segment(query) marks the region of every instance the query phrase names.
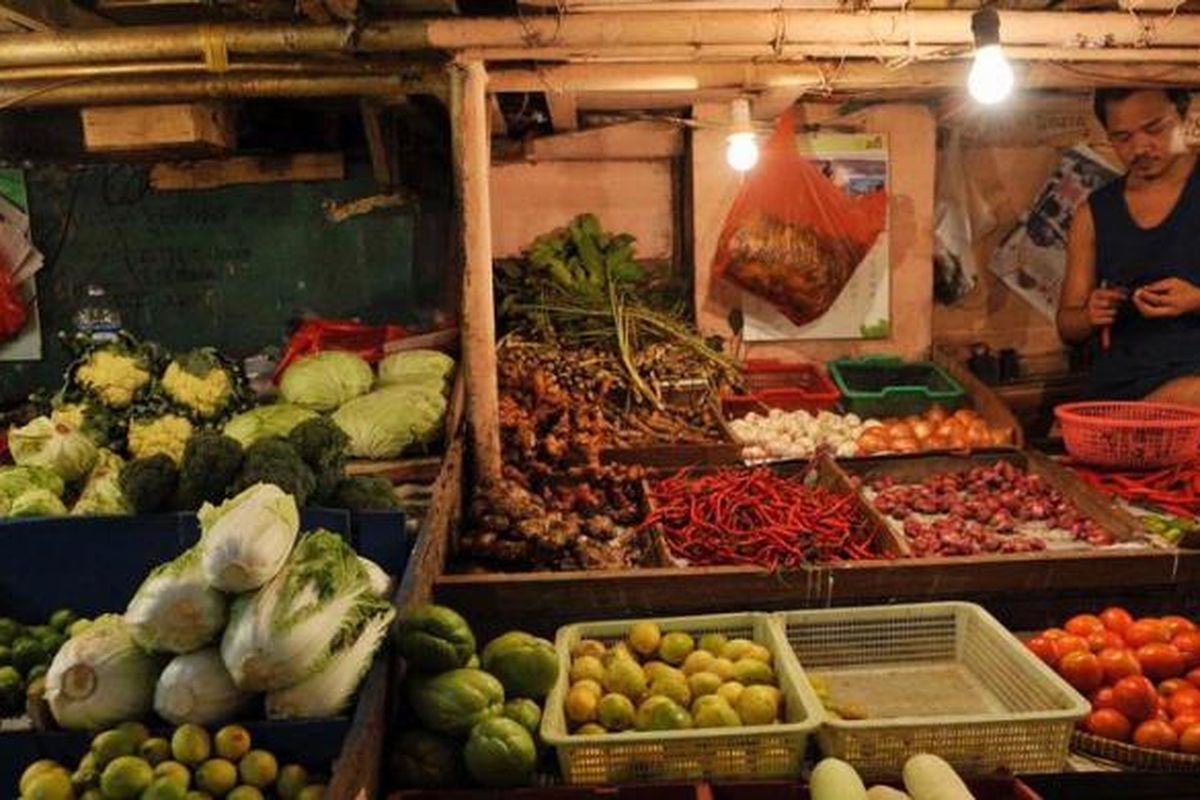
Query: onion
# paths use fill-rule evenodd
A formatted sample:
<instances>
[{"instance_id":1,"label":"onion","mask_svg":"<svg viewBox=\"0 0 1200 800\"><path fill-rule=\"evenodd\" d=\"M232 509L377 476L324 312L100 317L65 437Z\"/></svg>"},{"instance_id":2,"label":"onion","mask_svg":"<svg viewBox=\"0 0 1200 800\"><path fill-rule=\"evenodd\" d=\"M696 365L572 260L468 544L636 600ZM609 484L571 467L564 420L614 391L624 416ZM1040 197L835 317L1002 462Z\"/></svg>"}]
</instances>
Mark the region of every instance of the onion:
<instances>
[{"instance_id":1,"label":"onion","mask_svg":"<svg viewBox=\"0 0 1200 800\"><path fill-rule=\"evenodd\" d=\"M909 437L893 437L891 444L891 449L901 453L911 453L921 451L921 445L915 438Z\"/></svg>"},{"instance_id":2,"label":"onion","mask_svg":"<svg viewBox=\"0 0 1200 800\"><path fill-rule=\"evenodd\" d=\"M935 430L935 434L946 438L957 436L961 437L964 433L964 429L961 423L953 419L948 419L937 426Z\"/></svg>"},{"instance_id":3,"label":"onion","mask_svg":"<svg viewBox=\"0 0 1200 800\"><path fill-rule=\"evenodd\" d=\"M933 432L933 426L926 420L919 419L910 425L914 436L919 441L923 441L928 439Z\"/></svg>"},{"instance_id":4,"label":"onion","mask_svg":"<svg viewBox=\"0 0 1200 800\"><path fill-rule=\"evenodd\" d=\"M954 431L947 436L947 444L949 449L958 450L966 449L968 445L963 433L961 431Z\"/></svg>"},{"instance_id":5,"label":"onion","mask_svg":"<svg viewBox=\"0 0 1200 800\"><path fill-rule=\"evenodd\" d=\"M990 429L990 437L992 446L1002 446L1010 444L1012 440L1012 432L1011 428L1005 427L998 427Z\"/></svg>"},{"instance_id":6,"label":"onion","mask_svg":"<svg viewBox=\"0 0 1200 800\"><path fill-rule=\"evenodd\" d=\"M867 431L859 437L856 444L860 453L865 454L873 454L881 451L887 449L887 443L885 439L871 431Z\"/></svg>"},{"instance_id":7,"label":"onion","mask_svg":"<svg viewBox=\"0 0 1200 800\"><path fill-rule=\"evenodd\" d=\"M981 419L977 412L971 409L959 409L954 413L953 418L965 425L969 425Z\"/></svg>"},{"instance_id":8,"label":"onion","mask_svg":"<svg viewBox=\"0 0 1200 800\"><path fill-rule=\"evenodd\" d=\"M945 408L939 404L935 404L929 408L925 414L926 419L935 425L944 421L949 417Z\"/></svg>"},{"instance_id":9,"label":"onion","mask_svg":"<svg viewBox=\"0 0 1200 800\"><path fill-rule=\"evenodd\" d=\"M887 434L892 440L908 438L914 438L912 427L907 423L903 421L896 421L887 426Z\"/></svg>"}]
</instances>

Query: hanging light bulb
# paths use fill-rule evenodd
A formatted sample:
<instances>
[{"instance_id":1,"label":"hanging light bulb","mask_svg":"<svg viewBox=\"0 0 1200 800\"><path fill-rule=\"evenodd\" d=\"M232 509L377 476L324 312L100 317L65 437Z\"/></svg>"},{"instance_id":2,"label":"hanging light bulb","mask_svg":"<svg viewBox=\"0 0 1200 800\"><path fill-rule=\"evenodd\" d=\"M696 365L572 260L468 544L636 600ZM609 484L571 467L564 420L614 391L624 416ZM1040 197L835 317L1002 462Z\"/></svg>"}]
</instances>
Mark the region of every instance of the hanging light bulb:
<instances>
[{"instance_id":1,"label":"hanging light bulb","mask_svg":"<svg viewBox=\"0 0 1200 800\"><path fill-rule=\"evenodd\" d=\"M757 164L759 157L759 147L751 124L749 99L739 98L731 102L731 132L727 138L727 163L737 172L747 172Z\"/></svg>"},{"instance_id":2,"label":"hanging light bulb","mask_svg":"<svg viewBox=\"0 0 1200 800\"><path fill-rule=\"evenodd\" d=\"M1002 52L999 34L1000 22L998 14L992 7L978 10L972 16L972 30L975 42L974 61L968 77L968 89L973 98L979 102L988 105L997 104L1008 97L1014 87L1014 76L1011 66Z\"/></svg>"}]
</instances>

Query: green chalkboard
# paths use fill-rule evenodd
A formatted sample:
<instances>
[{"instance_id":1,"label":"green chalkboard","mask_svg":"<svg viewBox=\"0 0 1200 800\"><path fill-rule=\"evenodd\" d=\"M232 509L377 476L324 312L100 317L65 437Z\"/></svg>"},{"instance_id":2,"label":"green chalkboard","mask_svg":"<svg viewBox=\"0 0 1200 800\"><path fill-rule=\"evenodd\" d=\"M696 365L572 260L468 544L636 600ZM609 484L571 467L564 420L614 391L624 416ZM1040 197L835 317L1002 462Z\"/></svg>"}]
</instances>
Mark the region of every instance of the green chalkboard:
<instances>
[{"instance_id":1,"label":"green chalkboard","mask_svg":"<svg viewBox=\"0 0 1200 800\"><path fill-rule=\"evenodd\" d=\"M0 402L10 403L37 387L58 382L67 357L53 337L56 330L67 329L89 283L104 285L130 330L175 349L210 344L239 357L284 340L288 321L307 311L330 317L359 317L369 322L414 322L438 305L439 284L413 272L416 231L428 228L415 208L382 209L335 224L324 219L323 200L345 201L379 192L366 169L352 169L346 181L249 185L204 191L158 192L149 189L147 170L141 166L105 165L82 168L42 167L26 172L34 239L48 261L37 279L46 359L32 364L0 363Z\"/></svg>"}]
</instances>

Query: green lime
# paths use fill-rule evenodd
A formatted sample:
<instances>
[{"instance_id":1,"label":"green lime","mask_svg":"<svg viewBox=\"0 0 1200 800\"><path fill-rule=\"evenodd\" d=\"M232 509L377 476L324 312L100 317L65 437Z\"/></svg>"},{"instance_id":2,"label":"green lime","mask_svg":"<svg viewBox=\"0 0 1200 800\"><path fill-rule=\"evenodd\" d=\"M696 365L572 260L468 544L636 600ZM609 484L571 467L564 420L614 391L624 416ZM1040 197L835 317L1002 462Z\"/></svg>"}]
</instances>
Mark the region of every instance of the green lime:
<instances>
[{"instance_id":1,"label":"green lime","mask_svg":"<svg viewBox=\"0 0 1200 800\"><path fill-rule=\"evenodd\" d=\"M228 725L218 730L214 738L215 754L220 758L235 762L239 761L251 750L251 736L247 729L238 725Z\"/></svg>"},{"instance_id":2,"label":"green lime","mask_svg":"<svg viewBox=\"0 0 1200 800\"><path fill-rule=\"evenodd\" d=\"M170 778L162 777L155 780L140 796L140 800L184 800L187 793L186 787L180 786L178 782Z\"/></svg>"},{"instance_id":3,"label":"green lime","mask_svg":"<svg viewBox=\"0 0 1200 800\"><path fill-rule=\"evenodd\" d=\"M198 766L208 759L211 753L211 740L207 731L202 727L192 724L186 724L176 729L171 740L173 754L175 759L189 766Z\"/></svg>"},{"instance_id":4,"label":"green lime","mask_svg":"<svg viewBox=\"0 0 1200 800\"><path fill-rule=\"evenodd\" d=\"M20 625L10 618L0 618L0 644L11 645L19 635L20 631Z\"/></svg>"},{"instance_id":5,"label":"green lime","mask_svg":"<svg viewBox=\"0 0 1200 800\"><path fill-rule=\"evenodd\" d=\"M323 784L315 784L307 787L301 791L296 800L326 800L327 794L327 787Z\"/></svg>"},{"instance_id":6,"label":"green lime","mask_svg":"<svg viewBox=\"0 0 1200 800\"><path fill-rule=\"evenodd\" d=\"M35 639L42 640L57 633L56 629L49 625L37 625L28 629L28 633Z\"/></svg>"},{"instance_id":7,"label":"green lime","mask_svg":"<svg viewBox=\"0 0 1200 800\"><path fill-rule=\"evenodd\" d=\"M222 759L210 759L202 764L197 770L195 776L197 788L217 797L223 797L238 785L238 769L232 762Z\"/></svg>"},{"instance_id":8,"label":"green lime","mask_svg":"<svg viewBox=\"0 0 1200 800\"><path fill-rule=\"evenodd\" d=\"M30 638L20 638L12 647L12 666L23 673L27 671L34 666L47 660L45 648L38 640Z\"/></svg>"},{"instance_id":9,"label":"green lime","mask_svg":"<svg viewBox=\"0 0 1200 800\"><path fill-rule=\"evenodd\" d=\"M99 734L93 739L91 749L95 755L98 767L103 768L118 757L134 755L138 751L137 743L131 736L129 732L118 729L112 729Z\"/></svg>"},{"instance_id":10,"label":"green lime","mask_svg":"<svg viewBox=\"0 0 1200 800\"><path fill-rule=\"evenodd\" d=\"M74 800L74 790L69 776L65 769L60 769L42 771L28 783L22 794L22 800Z\"/></svg>"},{"instance_id":11,"label":"green lime","mask_svg":"<svg viewBox=\"0 0 1200 800\"><path fill-rule=\"evenodd\" d=\"M264 800L264 795L257 787L243 785L236 788L226 795L226 800Z\"/></svg>"},{"instance_id":12,"label":"green lime","mask_svg":"<svg viewBox=\"0 0 1200 800\"><path fill-rule=\"evenodd\" d=\"M41 759L30 764L26 767L21 776L19 783L19 789L21 794L25 794L28 784L35 778L44 772L55 770L65 770L61 765L54 761L49 759Z\"/></svg>"},{"instance_id":13,"label":"green lime","mask_svg":"<svg viewBox=\"0 0 1200 800\"><path fill-rule=\"evenodd\" d=\"M78 618L74 612L68 609L61 609L54 612L49 619L49 623L52 627L61 632L65 632Z\"/></svg>"},{"instance_id":14,"label":"green lime","mask_svg":"<svg viewBox=\"0 0 1200 800\"><path fill-rule=\"evenodd\" d=\"M0 666L9 666L12 662L12 651L10 647L6 645L0 645Z\"/></svg>"},{"instance_id":15,"label":"green lime","mask_svg":"<svg viewBox=\"0 0 1200 800\"><path fill-rule=\"evenodd\" d=\"M72 782L76 789L80 791L84 789L92 786L98 781L100 773L95 753L89 751L82 757L76 770L72 777Z\"/></svg>"},{"instance_id":16,"label":"green lime","mask_svg":"<svg viewBox=\"0 0 1200 800\"><path fill-rule=\"evenodd\" d=\"M31 668L26 675L26 683L32 683L40 678L44 677L48 671L48 666L45 664L38 664Z\"/></svg>"},{"instance_id":17,"label":"green lime","mask_svg":"<svg viewBox=\"0 0 1200 800\"><path fill-rule=\"evenodd\" d=\"M153 775L157 779L165 779L170 780L181 786L184 790L188 789L191 783L191 774L186 766L176 761L163 761L154 767Z\"/></svg>"},{"instance_id":18,"label":"green lime","mask_svg":"<svg viewBox=\"0 0 1200 800\"><path fill-rule=\"evenodd\" d=\"M164 738L158 737L144 740L138 748L139 755L152 765L156 765L169 760L172 756L171 743Z\"/></svg>"},{"instance_id":19,"label":"green lime","mask_svg":"<svg viewBox=\"0 0 1200 800\"><path fill-rule=\"evenodd\" d=\"M0 668L0 688L20 686L22 682L21 673L15 666L5 666Z\"/></svg>"},{"instance_id":20,"label":"green lime","mask_svg":"<svg viewBox=\"0 0 1200 800\"><path fill-rule=\"evenodd\" d=\"M154 776L152 768L142 759L130 756L120 756L105 767L101 779L100 786L104 796L110 800L135 800L153 783Z\"/></svg>"},{"instance_id":21,"label":"green lime","mask_svg":"<svg viewBox=\"0 0 1200 800\"><path fill-rule=\"evenodd\" d=\"M266 788L275 782L278 774L278 764L273 754L264 750L252 750L243 757L238 765L238 770L242 783L259 788Z\"/></svg>"},{"instance_id":22,"label":"green lime","mask_svg":"<svg viewBox=\"0 0 1200 800\"><path fill-rule=\"evenodd\" d=\"M126 722L119 725L115 730L123 733L127 736L134 742L135 748L139 747L150 738L150 733L148 729L144 724L137 722Z\"/></svg>"},{"instance_id":23,"label":"green lime","mask_svg":"<svg viewBox=\"0 0 1200 800\"><path fill-rule=\"evenodd\" d=\"M186 793L184 800L213 800L212 795L208 794L209 793L193 790Z\"/></svg>"},{"instance_id":24,"label":"green lime","mask_svg":"<svg viewBox=\"0 0 1200 800\"><path fill-rule=\"evenodd\" d=\"M104 796L100 789L94 787L88 789L78 796L78 800L105 800Z\"/></svg>"},{"instance_id":25,"label":"green lime","mask_svg":"<svg viewBox=\"0 0 1200 800\"><path fill-rule=\"evenodd\" d=\"M294 764L289 764L280 769L275 788L276 794L283 800L295 800L308 782L308 774L304 767Z\"/></svg>"},{"instance_id":26,"label":"green lime","mask_svg":"<svg viewBox=\"0 0 1200 800\"><path fill-rule=\"evenodd\" d=\"M42 640L42 646L48 660L52 660L54 656L63 645L68 641L69 637L64 634L59 633L55 633Z\"/></svg>"}]
</instances>

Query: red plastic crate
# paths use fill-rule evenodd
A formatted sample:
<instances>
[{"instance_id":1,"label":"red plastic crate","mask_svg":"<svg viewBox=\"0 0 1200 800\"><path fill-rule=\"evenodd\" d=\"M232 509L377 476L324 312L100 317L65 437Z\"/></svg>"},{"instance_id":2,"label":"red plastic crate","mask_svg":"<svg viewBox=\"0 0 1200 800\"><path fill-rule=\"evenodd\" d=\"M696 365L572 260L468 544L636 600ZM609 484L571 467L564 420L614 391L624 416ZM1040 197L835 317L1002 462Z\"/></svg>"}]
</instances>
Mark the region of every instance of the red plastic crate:
<instances>
[{"instance_id":1,"label":"red plastic crate","mask_svg":"<svg viewBox=\"0 0 1200 800\"><path fill-rule=\"evenodd\" d=\"M833 409L840 397L839 391L817 363L787 363L771 360L749 360L742 365L743 381L749 393L740 395L725 395L721 397L723 412L728 419L740 418L751 412L762 412L772 409L787 411L804 410L814 412Z\"/></svg>"}]
</instances>

